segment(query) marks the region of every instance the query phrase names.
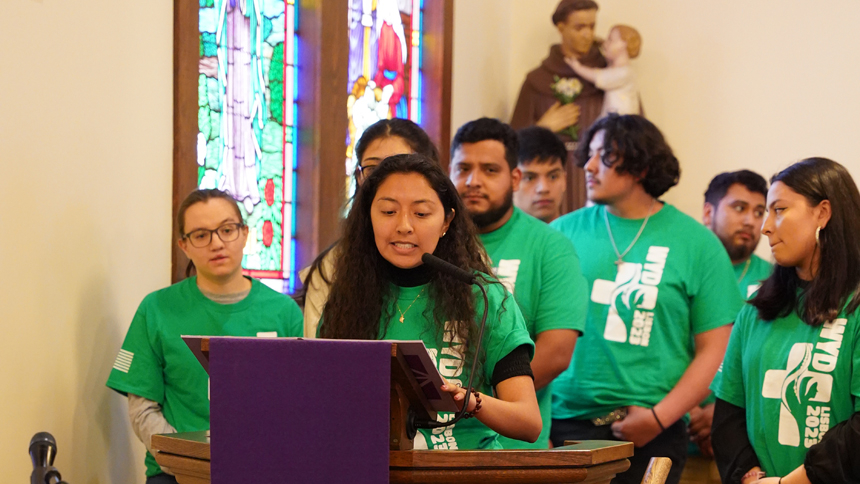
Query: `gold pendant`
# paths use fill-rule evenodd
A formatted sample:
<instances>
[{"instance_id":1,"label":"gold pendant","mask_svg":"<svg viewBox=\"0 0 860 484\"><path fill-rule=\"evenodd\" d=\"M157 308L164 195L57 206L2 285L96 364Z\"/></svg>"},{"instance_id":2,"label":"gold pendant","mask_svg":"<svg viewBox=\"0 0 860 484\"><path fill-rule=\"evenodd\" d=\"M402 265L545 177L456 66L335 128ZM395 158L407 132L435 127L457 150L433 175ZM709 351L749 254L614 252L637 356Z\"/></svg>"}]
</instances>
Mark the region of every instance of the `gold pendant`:
<instances>
[{"instance_id":1,"label":"gold pendant","mask_svg":"<svg viewBox=\"0 0 860 484\"><path fill-rule=\"evenodd\" d=\"M401 323L404 323L404 315L401 315L399 319L400 324Z\"/></svg>"}]
</instances>

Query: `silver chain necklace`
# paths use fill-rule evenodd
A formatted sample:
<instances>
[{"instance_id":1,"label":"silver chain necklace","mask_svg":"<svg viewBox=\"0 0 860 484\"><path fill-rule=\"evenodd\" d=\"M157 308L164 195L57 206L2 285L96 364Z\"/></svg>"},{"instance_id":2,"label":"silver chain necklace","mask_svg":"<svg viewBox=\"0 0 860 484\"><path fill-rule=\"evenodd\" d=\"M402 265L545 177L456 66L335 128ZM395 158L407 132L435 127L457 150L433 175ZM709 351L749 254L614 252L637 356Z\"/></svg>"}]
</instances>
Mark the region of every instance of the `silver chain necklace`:
<instances>
[{"instance_id":1,"label":"silver chain necklace","mask_svg":"<svg viewBox=\"0 0 860 484\"><path fill-rule=\"evenodd\" d=\"M615 242L610 226L607 213L607 210L604 206L604 219L611 243L617 258L615 262L616 266L619 266L624 263L623 258L632 248L638 240L642 233L650 218L654 203L656 199L652 198L652 201L649 207L648 213L638 232L633 240L623 253L620 253Z\"/></svg>"}]
</instances>

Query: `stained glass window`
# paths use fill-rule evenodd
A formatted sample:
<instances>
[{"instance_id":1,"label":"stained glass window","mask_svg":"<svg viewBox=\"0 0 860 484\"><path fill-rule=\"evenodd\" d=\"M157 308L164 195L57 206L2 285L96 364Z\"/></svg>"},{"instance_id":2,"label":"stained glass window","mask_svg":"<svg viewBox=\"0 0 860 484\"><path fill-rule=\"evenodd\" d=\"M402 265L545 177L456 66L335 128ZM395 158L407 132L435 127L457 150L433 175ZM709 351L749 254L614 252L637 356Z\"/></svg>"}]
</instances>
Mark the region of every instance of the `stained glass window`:
<instances>
[{"instance_id":1,"label":"stained glass window","mask_svg":"<svg viewBox=\"0 0 860 484\"><path fill-rule=\"evenodd\" d=\"M348 129L346 159L347 192L350 196L354 190L352 175L357 163L354 151L355 143L367 127L382 119L407 118L421 124L421 49L423 0L349 0L349 46L347 102Z\"/></svg>"},{"instance_id":2,"label":"stained glass window","mask_svg":"<svg viewBox=\"0 0 860 484\"><path fill-rule=\"evenodd\" d=\"M242 263L246 274L260 279L281 292L291 291L295 277L295 204L296 132L297 0L200 0L199 27L200 36L198 137L197 142L198 186L202 188L218 188L229 192L239 203L250 232Z\"/></svg>"}]
</instances>

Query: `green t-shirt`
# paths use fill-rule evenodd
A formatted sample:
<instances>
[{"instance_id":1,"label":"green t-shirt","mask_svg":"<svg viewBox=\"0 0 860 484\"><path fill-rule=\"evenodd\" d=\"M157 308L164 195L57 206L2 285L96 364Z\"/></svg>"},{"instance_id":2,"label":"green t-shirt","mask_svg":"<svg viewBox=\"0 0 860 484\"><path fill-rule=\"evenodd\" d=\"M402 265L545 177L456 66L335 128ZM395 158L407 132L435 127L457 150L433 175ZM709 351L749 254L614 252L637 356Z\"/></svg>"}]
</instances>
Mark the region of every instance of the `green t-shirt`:
<instances>
[{"instance_id":1,"label":"green t-shirt","mask_svg":"<svg viewBox=\"0 0 860 484\"><path fill-rule=\"evenodd\" d=\"M750 300L761 285L762 281L770 276L772 269L772 265L754 254L748 259L749 267L747 267L747 262L743 262L733 265L735 276L741 296L745 300ZM712 392L701 404L702 407L715 403L716 398ZM698 447L694 445L690 445L691 453L698 454ZM718 382L719 372L713 381Z\"/></svg>"},{"instance_id":2,"label":"green t-shirt","mask_svg":"<svg viewBox=\"0 0 860 484\"><path fill-rule=\"evenodd\" d=\"M804 323L795 312L771 322L762 322L754 306L746 305L737 317L720 373L721 378L712 387L719 398L733 405L745 408L748 436L763 470L770 476L784 476L802 464L808 448L817 443L828 429L849 418L860 408L860 325L857 312L847 315L843 312L837 319L820 327L813 327Z\"/></svg>"},{"instance_id":3,"label":"green t-shirt","mask_svg":"<svg viewBox=\"0 0 860 484\"><path fill-rule=\"evenodd\" d=\"M537 335L543 331L561 329L584 331L588 296L588 289L580 268L579 259L570 241L559 232L541 221L515 208L509 221L493 232L479 235L493 264L496 275L514 296L525 320L531 339L536 341ZM537 391L537 396L543 423L542 433L536 442L532 443L500 437L503 448L548 448L551 419L551 392L548 386Z\"/></svg>"},{"instance_id":4,"label":"green t-shirt","mask_svg":"<svg viewBox=\"0 0 860 484\"><path fill-rule=\"evenodd\" d=\"M587 419L605 415L617 408L630 405L653 407L673 389L695 355L694 335L732 323L742 303L729 259L722 245L713 233L696 221L666 203L648 222L640 237L624 257L624 264L618 266L604 218L605 206L599 205L582 209L557 219L551 224L572 240L580 259L582 271L590 287L590 298L584 336L578 341L571 365L553 384L553 419ZM620 251L626 250L643 224L643 220L623 219L607 213L612 233Z\"/></svg>"},{"instance_id":5,"label":"green t-shirt","mask_svg":"<svg viewBox=\"0 0 860 484\"><path fill-rule=\"evenodd\" d=\"M159 403L165 418L178 432L209 430L209 376L182 339L180 335L294 337L302 336L303 320L301 311L292 299L271 289L254 279L248 296L238 303L223 305L206 298L197 287L195 276L150 294L142 301L132 321L106 385L124 395L131 393ZM162 472L152 455L146 452L146 476L152 476Z\"/></svg>"},{"instance_id":6,"label":"green t-shirt","mask_svg":"<svg viewBox=\"0 0 860 484\"><path fill-rule=\"evenodd\" d=\"M750 300L761 285L762 281L769 277L772 271L772 265L754 254L748 259L749 267L747 267L747 262L733 264L735 275L742 298L746 300ZM715 394L711 393L701 404L702 407L715 403L716 399ZM690 450L691 454L698 455L698 447L691 443ZM715 377L714 382L718 382L719 372Z\"/></svg>"},{"instance_id":7,"label":"green t-shirt","mask_svg":"<svg viewBox=\"0 0 860 484\"><path fill-rule=\"evenodd\" d=\"M396 340L422 340L440 372L449 382L467 386L472 359L463 360L462 355L465 351L460 341L454 341L453 333L438 334L433 319L433 307L427 296L429 284L416 287L402 288L395 287L396 300L383 309L383 315L392 315L389 321L382 320L380 325L381 339ZM483 394L492 395L491 380L496 363L516 348L525 344L533 347L519 309L513 299L500 284L489 284L487 288L490 308L485 329L482 352L487 357L483 360L482 375L475 377L475 388ZM474 418L461 420L451 427L420 431L421 436L416 436L416 448L422 448L420 441L423 436L427 448L444 450L499 449L498 434ZM476 298L476 324L480 322L484 305L480 291L476 288L472 291ZM437 420L444 422L453 418L454 413L440 413ZM404 312L404 323L399 323L400 313L396 308L395 302Z\"/></svg>"},{"instance_id":8,"label":"green t-shirt","mask_svg":"<svg viewBox=\"0 0 860 484\"><path fill-rule=\"evenodd\" d=\"M749 265L747 268L747 262L743 262L733 265L734 270L739 289L744 300L750 300L761 285L762 281L768 278L772 271L772 265L753 253L748 261Z\"/></svg>"}]
</instances>

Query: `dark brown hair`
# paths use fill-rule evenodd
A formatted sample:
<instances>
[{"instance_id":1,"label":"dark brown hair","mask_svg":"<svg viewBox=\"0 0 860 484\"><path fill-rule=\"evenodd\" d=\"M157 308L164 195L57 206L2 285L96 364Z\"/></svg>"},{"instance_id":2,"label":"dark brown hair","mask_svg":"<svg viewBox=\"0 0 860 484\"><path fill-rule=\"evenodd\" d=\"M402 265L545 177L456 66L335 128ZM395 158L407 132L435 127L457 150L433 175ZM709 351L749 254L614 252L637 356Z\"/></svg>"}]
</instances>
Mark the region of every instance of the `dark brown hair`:
<instances>
[{"instance_id":1,"label":"dark brown hair","mask_svg":"<svg viewBox=\"0 0 860 484\"><path fill-rule=\"evenodd\" d=\"M356 156L360 165L368 146L374 141L395 136L400 138L409 145L414 152L423 155L433 162L439 165L439 154L437 148L427 134L420 126L408 119L394 118L377 121L365 130L356 144ZM327 274L321 263L325 258L340 242L339 240L320 252L311 264L307 274L302 281L302 287L297 290L293 296L294 300L303 308L306 300L308 286L316 273L326 285L331 284L331 275ZM356 169L354 174L356 185L358 187L358 170Z\"/></svg>"},{"instance_id":2,"label":"dark brown hair","mask_svg":"<svg viewBox=\"0 0 860 484\"><path fill-rule=\"evenodd\" d=\"M554 25L566 22L569 15L573 12L583 10L598 10L598 4L592 0L561 0L552 16L552 21Z\"/></svg>"},{"instance_id":3,"label":"dark brown hair","mask_svg":"<svg viewBox=\"0 0 860 484\"><path fill-rule=\"evenodd\" d=\"M577 146L575 157L578 166L584 167L590 157L590 142L599 131L605 131L603 144L604 154L601 162L608 167L613 167L619 173L628 173L642 178L639 181L646 192L653 197L658 198L678 183L680 176L680 168L679 163L672 150L659 130L655 125L640 115L620 115L611 113L592 124Z\"/></svg>"},{"instance_id":4,"label":"dark brown hair","mask_svg":"<svg viewBox=\"0 0 860 484\"><path fill-rule=\"evenodd\" d=\"M439 197L446 215L452 217L446 235L439 240L434 255L458 267L490 275L490 269L485 261L485 253L477 237L476 229L463 204L456 189L439 165L419 154L408 154L389 157L382 161L359 189L344 227L344 235L339 245L340 254L335 264L334 279L319 331L321 337L339 339L378 339L387 329L380 326L383 320L387 326L392 314L383 314L392 298L396 297L387 268L389 264L377 250L370 212L372 203L381 184L391 175L415 173L423 176ZM447 321L458 338L466 342L467 354L472 353L477 334L475 298L473 292L465 288L463 283L448 275L436 272L432 277L428 290L429 298L434 301L432 319L437 337L441 340Z\"/></svg>"},{"instance_id":5,"label":"dark brown hair","mask_svg":"<svg viewBox=\"0 0 860 484\"><path fill-rule=\"evenodd\" d=\"M831 217L825 228L821 229L816 250L820 251L819 269L810 282L804 284L800 281L795 268L776 265L770 277L766 279L750 303L758 309L759 318L770 321L797 311L803 321L811 326L819 326L836 318L845 307L846 314L854 313L860 305L860 229L860 194L851 176L843 166L827 158L808 158L792 165L774 176L770 183L781 182L795 192L805 197L810 206L815 207L825 200L830 201Z\"/></svg>"}]
</instances>

